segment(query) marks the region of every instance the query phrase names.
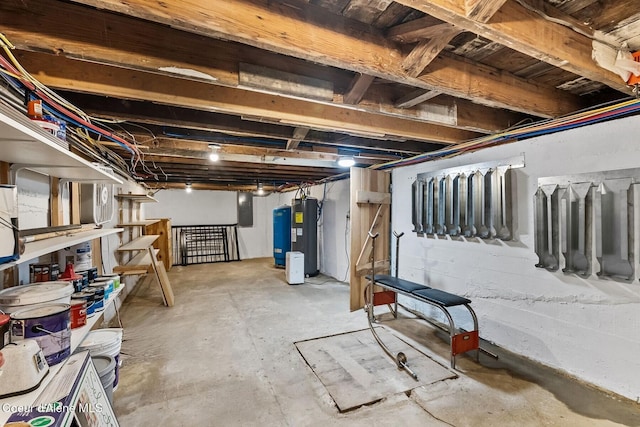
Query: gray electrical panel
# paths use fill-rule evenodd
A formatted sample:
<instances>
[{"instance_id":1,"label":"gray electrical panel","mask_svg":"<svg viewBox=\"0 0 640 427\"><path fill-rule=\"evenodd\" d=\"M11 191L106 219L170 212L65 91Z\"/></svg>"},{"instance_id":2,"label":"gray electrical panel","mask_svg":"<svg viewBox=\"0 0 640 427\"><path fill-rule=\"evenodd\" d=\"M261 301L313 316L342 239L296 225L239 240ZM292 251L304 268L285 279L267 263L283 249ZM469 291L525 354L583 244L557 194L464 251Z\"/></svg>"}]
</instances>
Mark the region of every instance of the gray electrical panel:
<instances>
[{"instance_id":1,"label":"gray electrical panel","mask_svg":"<svg viewBox=\"0 0 640 427\"><path fill-rule=\"evenodd\" d=\"M317 262L318 252L317 231L318 209L318 201L314 198L307 198L303 199L295 199L292 201L291 236L291 250L304 253L304 272L306 276L314 276L319 273Z\"/></svg>"}]
</instances>

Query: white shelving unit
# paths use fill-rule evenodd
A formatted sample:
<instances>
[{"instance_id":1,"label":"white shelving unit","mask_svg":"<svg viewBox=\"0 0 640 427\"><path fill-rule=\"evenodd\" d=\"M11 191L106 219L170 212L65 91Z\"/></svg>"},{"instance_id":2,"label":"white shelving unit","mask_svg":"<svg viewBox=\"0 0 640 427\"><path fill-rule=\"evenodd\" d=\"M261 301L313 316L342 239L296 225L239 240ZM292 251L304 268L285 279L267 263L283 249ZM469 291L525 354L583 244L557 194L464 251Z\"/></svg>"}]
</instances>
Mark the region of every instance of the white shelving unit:
<instances>
[{"instance_id":1,"label":"white shelving unit","mask_svg":"<svg viewBox=\"0 0 640 427\"><path fill-rule=\"evenodd\" d=\"M106 172L60 145L62 141L43 130L20 112L0 101L0 161L11 163L12 167L29 169L47 175L78 182L107 182L117 184L123 184L120 179ZM83 242L122 231L122 229L97 229L65 236L27 243L25 251L17 261L0 265L0 271L20 264L51 252Z\"/></svg>"},{"instance_id":2,"label":"white shelving unit","mask_svg":"<svg viewBox=\"0 0 640 427\"><path fill-rule=\"evenodd\" d=\"M0 264L0 271L23 263L55 251L87 241L121 232L123 228L115 228L111 229L97 229L80 232L67 236L60 236L33 242L26 243L26 247L25 251L18 260L10 263Z\"/></svg>"},{"instance_id":3,"label":"white shelving unit","mask_svg":"<svg viewBox=\"0 0 640 427\"><path fill-rule=\"evenodd\" d=\"M120 179L99 169L89 162L60 145L58 139L40 128L19 112L0 101L0 160L47 175L79 182L107 182L122 184Z\"/></svg>"},{"instance_id":4,"label":"white shelving unit","mask_svg":"<svg viewBox=\"0 0 640 427\"><path fill-rule=\"evenodd\" d=\"M61 140L43 130L20 112L0 101L0 161L11 163L13 170L28 169L43 174L74 182L103 182L117 184L124 183L121 179L104 171L66 148ZM102 237L122 232L124 228L113 228L111 229L95 229L37 241L26 243L25 250L17 261L0 265L0 271L10 268L63 248ZM64 363L52 367L38 389L23 395L0 400L3 408L20 407L29 407L47 385L54 380ZM71 341L71 353L75 351L87 335L103 317L104 313L115 301L125 286L123 282L121 287L112 293L103 311L88 319L85 326L72 330ZM4 425L11 414L3 409L0 413L0 425Z\"/></svg>"}]
</instances>

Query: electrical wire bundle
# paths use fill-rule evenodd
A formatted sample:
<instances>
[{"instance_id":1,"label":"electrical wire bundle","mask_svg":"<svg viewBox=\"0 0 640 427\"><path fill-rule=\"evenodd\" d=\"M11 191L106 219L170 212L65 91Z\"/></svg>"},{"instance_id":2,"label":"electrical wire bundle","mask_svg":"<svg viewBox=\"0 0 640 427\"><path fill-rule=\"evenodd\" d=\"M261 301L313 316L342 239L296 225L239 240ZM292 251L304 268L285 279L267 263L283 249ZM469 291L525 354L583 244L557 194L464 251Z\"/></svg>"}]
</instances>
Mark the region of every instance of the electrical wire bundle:
<instances>
[{"instance_id":1,"label":"electrical wire bundle","mask_svg":"<svg viewBox=\"0 0 640 427\"><path fill-rule=\"evenodd\" d=\"M453 157L471 151L508 142L512 142L543 135L568 130L634 114L640 112L640 99L632 99L605 105L595 109L580 112L556 119L550 119L542 122L511 129L495 134L451 146L435 151L419 155L406 159L389 162L372 166L371 168L381 170L420 163L433 160Z\"/></svg>"},{"instance_id":2,"label":"electrical wire bundle","mask_svg":"<svg viewBox=\"0 0 640 427\"><path fill-rule=\"evenodd\" d=\"M7 83L5 90L0 91L3 100L15 108L25 111L24 104L31 100L41 100L43 112L67 124L67 141L87 156L102 163L107 163L123 175L128 175L134 178L140 178L136 172L136 167L140 164L145 172L157 179L159 177L144 164L144 155L140 150L134 136L129 133L129 140L108 129L105 123L117 124L121 122L91 117L40 82L27 72L11 52L16 47L0 32L0 44L6 56L0 55L0 75ZM111 144L116 144L128 152L131 156L129 164L119 155L106 147L107 141ZM100 122L99 126L93 122Z\"/></svg>"}]
</instances>

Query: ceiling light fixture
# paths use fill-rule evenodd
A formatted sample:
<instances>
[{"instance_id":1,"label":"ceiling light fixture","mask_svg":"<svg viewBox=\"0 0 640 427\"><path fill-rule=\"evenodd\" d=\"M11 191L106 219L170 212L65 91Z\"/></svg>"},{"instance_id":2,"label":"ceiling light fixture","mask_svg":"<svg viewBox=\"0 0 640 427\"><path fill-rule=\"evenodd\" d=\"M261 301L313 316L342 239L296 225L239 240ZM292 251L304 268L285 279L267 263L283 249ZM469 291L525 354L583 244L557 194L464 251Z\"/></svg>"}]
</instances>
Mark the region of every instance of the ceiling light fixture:
<instances>
[{"instance_id":1,"label":"ceiling light fixture","mask_svg":"<svg viewBox=\"0 0 640 427\"><path fill-rule=\"evenodd\" d=\"M338 160L338 165L341 167L350 167L355 165L355 161L353 157L349 156L343 156L345 157L340 157Z\"/></svg>"},{"instance_id":2,"label":"ceiling light fixture","mask_svg":"<svg viewBox=\"0 0 640 427\"><path fill-rule=\"evenodd\" d=\"M263 184L259 182L257 184L257 194L260 195L264 195L264 191Z\"/></svg>"},{"instance_id":3,"label":"ceiling light fixture","mask_svg":"<svg viewBox=\"0 0 640 427\"><path fill-rule=\"evenodd\" d=\"M220 157L219 154L220 146L216 144L209 144L209 147L211 151L209 158L212 162L218 161Z\"/></svg>"},{"instance_id":4,"label":"ceiling light fixture","mask_svg":"<svg viewBox=\"0 0 640 427\"><path fill-rule=\"evenodd\" d=\"M185 190L187 193L191 193L192 192L192 188L191 183L186 183Z\"/></svg>"}]
</instances>

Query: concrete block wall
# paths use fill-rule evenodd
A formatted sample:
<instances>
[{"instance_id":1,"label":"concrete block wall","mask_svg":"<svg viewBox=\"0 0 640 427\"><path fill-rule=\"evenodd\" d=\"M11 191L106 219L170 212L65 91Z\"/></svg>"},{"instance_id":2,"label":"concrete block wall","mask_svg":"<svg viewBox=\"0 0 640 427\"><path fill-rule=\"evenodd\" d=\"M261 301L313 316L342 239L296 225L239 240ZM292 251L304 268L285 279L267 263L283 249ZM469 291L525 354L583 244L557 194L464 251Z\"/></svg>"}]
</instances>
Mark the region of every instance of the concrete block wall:
<instances>
[{"instance_id":1,"label":"concrete block wall","mask_svg":"<svg viewBox=\"0 0 640 427\"><path fill-rule=\"evenodd\" d=\"M469 297L479 317L481 337L507 349L568 373L581 379L636 401L640 400L640 282L629 283L593 278L587 279L535 267L533 202L538 178L543 177L640 167L640 147L637 136L640 132L640 117L630 117L487 149L453 158L395 169L393 173L392 229L406 234L401 240L400 277ZM461 241L444 238L419 237L411 231L411 185L417 174L465 165L512 157L523 153L526 166L515 171L514 241ZM404 301L408 305L429 312L428 308ZM458 316L463 326L468 326L468 319Z\"/></svg>"}]
</instances>

